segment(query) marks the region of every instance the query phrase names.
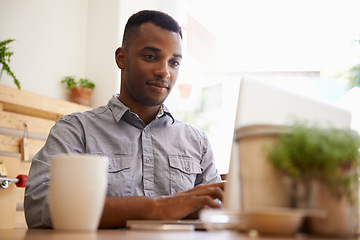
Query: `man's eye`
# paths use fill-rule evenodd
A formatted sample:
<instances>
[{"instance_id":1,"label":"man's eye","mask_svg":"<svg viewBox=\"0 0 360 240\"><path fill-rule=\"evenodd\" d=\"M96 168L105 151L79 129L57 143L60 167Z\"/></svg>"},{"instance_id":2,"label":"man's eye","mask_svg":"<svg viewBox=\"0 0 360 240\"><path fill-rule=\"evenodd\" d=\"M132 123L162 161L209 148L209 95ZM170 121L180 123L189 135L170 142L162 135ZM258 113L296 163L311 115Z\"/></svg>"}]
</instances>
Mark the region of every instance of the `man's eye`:
<instances>
[{"instance_id":1,"label":"man's eye","mask_svg":"<svg viewBox=\"0 0 360 240\"><path fill-rule=\"evenodd\" d=\"M176 61L172 61L171 64L176 67L179 67L180 66L180 62Z\"/></svg>"},{"instance_id":2,"label":"man's eye","mask_svg":"<svg viewBox=\"0 0 360 240\"><path fill-rule=\"evenodd\" d=\"M151 60L155 60L157 58L153 55L144 55L144 58Z\"/></svg>"}]
</instances>

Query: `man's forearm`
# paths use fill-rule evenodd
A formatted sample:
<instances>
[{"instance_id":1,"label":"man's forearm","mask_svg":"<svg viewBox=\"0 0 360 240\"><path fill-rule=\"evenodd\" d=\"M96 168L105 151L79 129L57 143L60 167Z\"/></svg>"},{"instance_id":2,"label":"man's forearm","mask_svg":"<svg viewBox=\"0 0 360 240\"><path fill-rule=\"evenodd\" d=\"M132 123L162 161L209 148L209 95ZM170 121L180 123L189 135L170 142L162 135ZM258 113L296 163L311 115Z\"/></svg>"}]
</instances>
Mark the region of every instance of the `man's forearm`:
<instances>
[{"instance_id":1,"label":"man's forearm","mask_svg":"<svg viewBox=\"0 0 360 240\"><path fill-rule=\"evenodd\" d=\"M126 227L126 220L140 220L144 219L163 220L175 220L182 219L192 214L197 212L204 207L207 206L211 208L219 208L220 204L213 199L223 200L223 182L206 185L199 185L187 191L164 197L159 197L153 198L141 196L135 197L106 197L105 204L99 228L113 228Z\"/></svg>"},{"instance_id":2,"label":"man's forearm","mask_svg":"<svg viewBox=\"0 0 360 240\"><path fill-rule=\"evenodd\" d=\"M152 210L154 209L155 202L154 199L140 196L141 197L106 197L105 204L102 216L100 222L100 228L117 228L126 226L126 221L128 220L153 219L157 217L153 216Z\"/></svg>"}]
</instances>

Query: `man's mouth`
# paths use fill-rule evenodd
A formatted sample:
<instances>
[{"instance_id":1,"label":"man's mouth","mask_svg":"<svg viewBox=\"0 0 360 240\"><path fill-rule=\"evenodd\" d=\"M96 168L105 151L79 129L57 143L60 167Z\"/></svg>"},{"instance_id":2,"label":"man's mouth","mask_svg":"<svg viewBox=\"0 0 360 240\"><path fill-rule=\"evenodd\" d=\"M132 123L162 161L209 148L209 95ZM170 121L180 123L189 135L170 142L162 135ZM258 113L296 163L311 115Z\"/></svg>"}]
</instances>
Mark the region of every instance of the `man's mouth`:
<instances>
[{"instance_id":1,"label":"man's mouth","mask_svg":"<svg viewBox=\"0 0 360 240\"><path fill-rule=\"evenodd\" d=\"M153 80L154 81L149 81L145 84L155 87L160 88L169 89L169 84L163 81L159 81Z\"/></svg>"}]
</instances>

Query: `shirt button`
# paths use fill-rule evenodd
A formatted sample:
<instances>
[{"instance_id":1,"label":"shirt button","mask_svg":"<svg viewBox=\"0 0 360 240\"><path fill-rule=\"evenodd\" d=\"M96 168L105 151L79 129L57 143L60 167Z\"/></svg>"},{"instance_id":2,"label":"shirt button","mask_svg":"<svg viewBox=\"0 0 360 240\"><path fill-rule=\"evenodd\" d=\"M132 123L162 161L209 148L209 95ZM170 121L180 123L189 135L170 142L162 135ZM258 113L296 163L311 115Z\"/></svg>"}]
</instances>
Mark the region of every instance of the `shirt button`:
<instances>
[{"instance_id":1,"label":"shirt button","mask_svg":"<svg viewBox=\"0 0 360 240\"><path fill-rule=\"evenodd\" d=\"M185 168L186 171L190 171L190 167L188 166L186 167Z\"/></svg>"},{"instance_id":2,"label":"shirt button","mask_svg":"<svg viewBox=\"0 0 360 240\"><path fill-rule=\"evenodd\" d=\"M147 158L146 161L146 163L150 163L151 161L151 159Z\"/></svg>"},{"instance_id":3,"label":"shirt button","mask_svg":"<svg viewBox=\"0 0 360 240\"><path fill-rule=\"evenodd\" d=\"M153 192L149 191L145 191L145 196L153 196L154 195Z\"/></svg>"}]
</instances>

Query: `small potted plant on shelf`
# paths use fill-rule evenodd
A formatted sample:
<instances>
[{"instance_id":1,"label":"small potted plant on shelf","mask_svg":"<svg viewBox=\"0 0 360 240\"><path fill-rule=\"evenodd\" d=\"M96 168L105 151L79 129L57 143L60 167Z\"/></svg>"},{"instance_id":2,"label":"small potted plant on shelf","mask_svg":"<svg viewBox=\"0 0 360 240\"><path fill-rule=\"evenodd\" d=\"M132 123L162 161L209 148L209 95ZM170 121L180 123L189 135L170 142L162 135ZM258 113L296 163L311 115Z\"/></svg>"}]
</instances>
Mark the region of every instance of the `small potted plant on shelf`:
<instances>
[{"instance_id":1,"label":"small potted plant on shelf","mask_svg":"<svg viewBox=\"0 0 360 240\"><path fill-rule=\"evenodd\" d=\"M71 101L81 104L89 106L92 92L95 87L95 84L87 79L83 78L79 79L80 80L76 82L75 77L70 76L66 76L61 82L65 85L67 89L71 91Z\"/></svg>"},{"instance_id":2,"label":"small potted plant on shelf","mask_svg":"<svg viewBox=\"0 0 360 240\"><path fill-rule=\"evenodd\" d=\"M360 140L359 135L350 129L324 128L304 122L297 122L290 127L288 132L279 135L278 142L268 153L268 159L273 167L291 178L297 187L302 186L302 188L293 188L298 190L302 189L301 203L300 207L320 209L327 211L327 217L324 219L315 218L309 219L308 224L309 232L320 234L338 236L352 236L358 233L355 227L359 222L359 213L357 209L359 198L358 192L359 184L359 177L358 173ZM299 192L293 194L298 197Z\"/></svg>"},{"instance_id":3,"label":"small potted plant on shelf","mask_svg":"<svg viewBox=\"0 0 360 240\"><path fill-rule=\"evenodd\" d=\"M18 89L21 89L19 80L16 78L14 74L11 70L9 64L10 62L10 58L13 54L13 52L9 51L9 47L7 45L15 40L13 39L9 39L0 42L0 68L1 66L0 75L0 79L3 72L4 71L10 76L13 78L14 82Z\"/></svg>"}]
</instances>

